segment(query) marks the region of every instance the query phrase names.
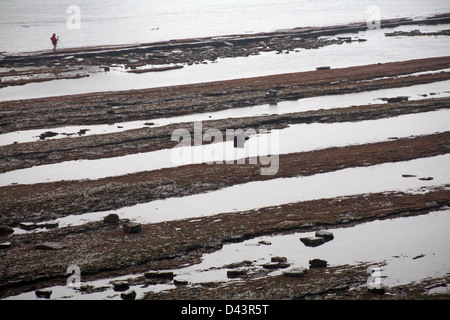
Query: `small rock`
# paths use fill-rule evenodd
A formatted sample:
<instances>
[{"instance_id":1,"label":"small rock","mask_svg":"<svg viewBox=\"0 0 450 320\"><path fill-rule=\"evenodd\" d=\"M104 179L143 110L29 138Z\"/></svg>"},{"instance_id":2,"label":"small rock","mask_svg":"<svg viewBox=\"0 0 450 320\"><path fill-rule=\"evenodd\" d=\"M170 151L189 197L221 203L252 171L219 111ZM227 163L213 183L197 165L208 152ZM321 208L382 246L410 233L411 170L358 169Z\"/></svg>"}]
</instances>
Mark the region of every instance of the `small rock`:
<instances>
[{"instance_id":1,"label":"small rock","mask_svg":"<svg viewBox=\"0 0 450 320\"><path fill-rule=\"evenodd\" d=\"M118 215L119 214L111 213L113 214L108 214L108 215L104 217L103 221L106 223L115 224L119 223L120 219Z\"/></svg>"},{"instance_id":2,"label":"small rock","mask_svg":"<svg viewBox=\"0 0 450 320\"><path fill-rule=\"evenodd\" d=\"M38 228L37 224L28 222L23 222L19 223L19 228L20 228L24 230L33 230L37 228Z\"/></svg>"},{"instance_id":3,"label":"small rock","mask_svg":"<svg viewBox=\"0 0 450 320\"><path fill-rule=\"evenodd\" d=\"M388 103L402 102L407 101L408 101L409 97L407 96L400 96L398 97L388 98L386 99Z\"/></svg>"},{"instance_id":4,"label":"small rock","mask_svg":"<svg viewBox=\"0 0 450 320\"><path fill-rule=\"evenodd\" d=\"M154 272L148 272L144 274L145 278L150 279L167 279L172 280L174 277L174 273L169 271L158 271Z\"/></svg>"},{"instance_id":5,"label":"small rock","mask_svg":"<svg viewBox=\"0 0 450 320\"><path fill-rule=\"evenodd\" d=\"M38 298L42 298L49 299L52 293L52 291L50 290L37 290L36 289L35 294Z\"/></svg>"},{"instance_id":6,"label":"small rock","mask_svg":"<svg viewBox=\"0 0 450 320\"><path fill-rule=\"evenodd\" d=\"M416 177L416 175L406 174L402 174L402 177L406 178L415 177Z\"/></svg>"},{"instance_id":7,"label":"small rock","mask_svg":"<svg viewBox=\"0 0 450 320\"><path fill-rule=\"evenodd\" d=\"M53 229L58 227L59 225L60 224L56 222L52 223L51 222L47 223L41 225L47 229Z\"/></svg>"},{"instance_id":8,"label":"small rock","mask_svg":"<svg viewBox=\"0 0 450 320\"><path fill-rule=\"evenodd\" d=\"M230 278L235 278L240 277L246 275L246 270L238 269L240 270L228 270L227 273L227 277Z\"/></svg>"},{"instance_id":9,"label":"small rock","mask_svg":"<svg viewBox=\"0 0 450 320\"><path fill-rule=\"evenodd\" d=\"M0 250L3 249L9 249L11 246L11 242L3 242L1 243L0 244Z\"/></svg>"},{"instance_id":10,"label":"small rock","mask_svg":"<svg viewBox=\"0 0 450 320\"><path fill-rule=\"evenodd\" d=\"M311 247L315 247L323 244L324 242L325 244L325 239L322 237L304 237L299 240L307 246Z\"/></svg>"},{"instance_id":11,"label":"small rock","mask_svg":"<svg viewBox=\"0 0 450 320\"><path fill-rule=\"evenodd\" d=\"M44 242L46 243L37 244L35 247L36 249L41 250L60 250L66 247L63 243L55 242Z\"/></svg>"},{"instance_id":12,"label":"small rock","mask_svg":"<svg viewBox=\"0 0 450 320\"><path fill-rule=\"evenodd\" d=\"M121 298L124 300L135 300L136 296L136 292L133 290L129 290L129 291L122 293L121 294Z\"/></svg>"},{"instance_id":13,"label":"small rock","mask_svg":"<svg viewBox=\"0 0 450 320\"><path fill-rule=\"evenodd\" d=\"M330 68L330 66L324 66L320 67L316 67L316 70L329 70Z\"/></svg>"},{"instance_id":14,"label":"small rock","mask_svg":"<svg viewBox=\"0 0 450 320\"><path fill-rule=\"evenodd\" d=\"M258 244L265 245L271 245L271 242L263 240L261 241L259 241Z\"/></svg>"},{"instance_id":15,"label":"small rock","mask_svg":"<svg viewBox=\"0 0 450 320\"><path fill-rule=\"evenodd\" d=\"M114 291L125 291L129 289L129 282L127 281L117 281L113 283L113 287Z\"/></svg>"},{"instance_id":16,"label":"small rock","mask_svg":"<svg viewBox=\"0 0 450 320\"><path fill-rule=\"evenodd\" d=\"M85 133L91 129L80 129L78 133L78 135L82 135L87 134Z\"/></svg>"},{"instance_id":17,"label":"small rock","mask_svg":"<svg viewBox=\"0 0 450 320\"><path fill-rule=\"evenodd\" d=\"M174 285L179 286L181 286L188 285L188 281L186 280L178 279L174 279Z\"/></svg>"},{"instance_id":18,"label":"small rock","mask_svg":"<svg viewBox=\"0 0 450 320\"><path fill-rule=\"evenodd\" d=\"M272 257L271 260L271 262L280 262L284 263L287 262L287 258L285 257Z\"/></svg>"},{"instance_id":19,"label":"small rock","mask_svg":"<svg viewBox=\"0 0 450 320\"><path fill-rule=\"evenodd\" d=\"M57 135L58 135L58 133L49 131L43 133L39 136L41 140L44 140L46 138L53 137Z\"/></svg>"},{"instance_id":20,"label":"small rock","mask_svg":"<svg viewBox=\"0 0 450 320\"><path fill-rule=\"evenodd\" d=\"M5 225L0 225L0 236L4 236L14 233L14 229L9 227Z\"/></svg>"},{"instance_id":21,"label":"small rock","mask_svg":"<svg viewBox=\"0 0 450 320\"><path fill-rule=\"evenodd\" d=\"M294 268L290 270L286 271L283 273L285 276L292 277L303 277L306 273L307 275L308 269L306 268L300 267L302 268Z\"/></svg>"},{"instance_id":22,"label":"small rock","mask_svg":"<svg viewBox=\"0 0 450 320\"><path fill-rule=\"evenodd\" d=\"M326 267L327 265L327 261L319 259L312 259L314 260L309 260L310 268L317 268Z\"/></svg>"},{"instance_id":23,"label":"small rock","mask_svg":"<svg viewBox=\"0 0 450 320\"><path fill-rule=\"evenodd\" d=\"M422 177L418 179L424 181L429 181L435 179L432 177Z\"/></svg>"},{"instance_id":24,"label":"small rock","mask_svg":"<svg viewBox=\"0 0 450 320\"><path fill-rule=\"evenodd\" d=\"M124 231L127 233L137 233L141 232L142 225L138 223L134 223L130 222L131 223L125 223L123 226Z\"/></svg>"},{"instance_id":25,"label":"small rock","mask_svg":"<svg viewBox=\"0 0 450 320\"><path fill-rule=\"evenodd\" d=\"M270 262L272 263L268 263L264 265L263 264L263 268L267 269L271 269L286 268L290 266L290 264L283 262Z\"/></svg>"},{"instance_id":26,"label":"small rock","mask_svg":"<svg viewBox=\"0 0 450 320\"><path fill-rule=\"evenodd\" d=\"M319 230L315 232L315 237L320 237L324 238L326 242L334 239L334 236L332 232L323 230Z\"/></svg>"}]
</instances>

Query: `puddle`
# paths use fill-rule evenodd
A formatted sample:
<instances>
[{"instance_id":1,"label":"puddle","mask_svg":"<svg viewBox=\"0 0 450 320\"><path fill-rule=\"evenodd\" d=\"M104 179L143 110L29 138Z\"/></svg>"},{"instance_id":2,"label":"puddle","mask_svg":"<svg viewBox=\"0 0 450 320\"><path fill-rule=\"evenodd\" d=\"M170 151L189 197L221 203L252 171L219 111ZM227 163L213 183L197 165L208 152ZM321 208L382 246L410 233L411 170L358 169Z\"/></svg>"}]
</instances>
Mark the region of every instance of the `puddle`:
<instances>
[{"instance_id":1,"label":"puddle","mask_svg":"<svg viewBox=\"0 0 450 320\"><path fill-rule=\"evenodd\" d=\"M98 73L86 78L76 79L67 79L37 83L32 83L21 86L12 86L0 89L0 101L78 94L94 92L128 90L217 81L294 72L310 71L325 65L334 68L338 68L425 58L447 56L450 51L450 40L444 36L400 37L385 37L383 33L399 30L415 30L420 26L403 26L398 28L374 30L370 30L357 34L351 34L365 39L369 41L348 43L328 46L317 49L300 49L298 53L294 51L289 54L277 54L273 52L264 52L259 55L244 57L218 59L216 63L187 66L181 69L157 73L132 74L123 72ZM448 26L440 25L438 31Z\"/></svg>"},{"instance_id":2,"label":"puddle","mask_svg":"<svg viewBox=\"0 0 450 320\"><path fill-rule=\"evenodd\" d=\"M318 174L311 176L287 178L281 178L258 182L251 182L204 193L183 197L157 200L115 210L88 213L80 215L69 216L51 221L59 223L59 227L81 225L91 221L97 221L111 213L117 213L121 219L127 218L140 223L154 223L182 219L216 215L222 213L237 211L243 211L284 204L327 198L341 197L360 194L396 191L413 193L425 192L431 188L450 184L450 172L447 167L450 160L450 154L418 159L402 162L388 163L367 167L348 168L332 172ZM26 231L16 228L15 233L25 233ZM403 174L416 175L411 178L404 178ZM423 180L422 177L432 177L432 180ZM46 232L40 230L32 232Z\"/></svg>"},{"instance_id":3,"label":"puddle","mask_svg":"<svg viewBox=\"0 0 450 320\"><path fill-rule=\"evenodd\" d=\"M241 281L227 278L228 265L248 261L250 266L238 268L254 272L271 261L271 257L285 257L290 265L287 269L276 269L268 275L274 276L298 267L309 267L309 260L318 258L327 261L329 266L352 265L363 263L381 267L382 284L389 287L421 281L423 279L441 277L446 275L450 269L450 255L448 249L449 238L448 229L450 222L450 209L418 216L375 221L360 224L350 228L341 228L331 229L335 238L317 247L306 247L299 239L303 237L313 236L314 232L259 237L239 243L225 244L222 249L212 253L203 255L201 263L171 271L175 274L175 279L187 281L190 286L207 282L220 281ZM83 284L98 288L105 287L104 291L92 294L84 294L65 286L56 286L48 288L53 291L51 299L120 299L120 293L112 291L111 281L132 279L142 275L132 275L89 282L83 282L81 269L81 280ZM158 291L175 289L171 282L166 284L151 285L145 288L141 286L131 286L139 298L149 291ZM31 300L38 299L32 291L7 298L4 300ZM448 292L448 288L433 288L430 293Z\"/></svg>"},{"instance_id":4,"label":"puddle","mask_svg":"<svg viewBox=\"0 0 450 320\"><path fill-rule=\"evenodd\" d=\"M440 110L426 113L404 115L390 118L357 122L347 122L327 124L319 123L293 125L287 128L279 130L272 130L270 134L253 136L245 144L245 148L234 148L232 141L202 146L176 148L103 159L70 161L15 170L0 174L0 186L6 186L12 184L28 184L66 180L98 179L106 177L179 166L184 164L201 163L208 161L222 163L223 158L229 161L268 154L269 146L273 154L283 154L321 149L326 148L386 141L394 137L398 138L449 131L448 120L450 116L450 110Z\"/></svg>"},{"instance_id":5,"label":"puddle","mask_svg":"<svg viewBox=\"0 0 450 320\"><path fill-rule=\"evenodd\" d=\"M161 118L143 120L126 122L120 122L113 124L71 126L67 126L56 128L46 128L34 130L23 130L0 135L0 146L16 143L20 143L36 141L40 140L39 136L44 132L49 131L57 133L55 137L47 138L47 140L59 139L69 137L80 137L80 131L84 131L83 136L113 133L118 132L146 127L158 127L176 123L183 123L187 122L249 117L266 115L281 114L315 110L347 107L356 105L375 104L386 103L380 98L390 98L400 96L409 96L409 101L420 100L432 97L442 98L450 96L450 80L399 88L385 89L355 93L338 95L328 95L324 96L300 99L295 101L283 101L273 105L266 104L256 106L225 110L214 112L199 113L175 117ZM154 123L151 125L146 125L146 123Z\"/></svg>"}]
</instances>

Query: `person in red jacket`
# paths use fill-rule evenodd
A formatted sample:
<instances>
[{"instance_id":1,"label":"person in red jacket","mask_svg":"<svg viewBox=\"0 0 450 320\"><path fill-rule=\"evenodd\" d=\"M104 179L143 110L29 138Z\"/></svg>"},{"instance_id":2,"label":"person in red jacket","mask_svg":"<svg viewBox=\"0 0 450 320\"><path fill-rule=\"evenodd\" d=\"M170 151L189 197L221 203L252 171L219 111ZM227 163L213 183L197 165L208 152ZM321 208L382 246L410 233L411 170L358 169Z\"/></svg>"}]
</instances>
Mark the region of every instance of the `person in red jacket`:
<instances>
[{"instance_id":1,"label":"person in red jacket","mask_svg":"<svg viewBox=\"0 0 450 320\"><path fill-rule=\"evenodd\" d=\"M53 51L56 51L56 48L58 40L59 37L56 37L55 32L50 39L51 39L53 46Z\"/></svg>"}]
</instances>

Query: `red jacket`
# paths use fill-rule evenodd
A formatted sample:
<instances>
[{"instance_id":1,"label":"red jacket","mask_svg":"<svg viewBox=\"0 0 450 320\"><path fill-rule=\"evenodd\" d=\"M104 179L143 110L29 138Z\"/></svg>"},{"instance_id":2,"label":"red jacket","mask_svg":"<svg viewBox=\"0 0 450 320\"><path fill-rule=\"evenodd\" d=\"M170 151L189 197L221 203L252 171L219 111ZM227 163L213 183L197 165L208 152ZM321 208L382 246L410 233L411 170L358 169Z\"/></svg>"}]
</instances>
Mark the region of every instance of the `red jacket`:
<instances>
[{"instance_id":1,"label":"red jacket","mask_svg":"<svg viewBox=\"0 0 450 320\"><path fill-rule=\"evenodd\" d=\"M51 40L53 45L55 45L57 43L57 39L55 34L52 34L54 35L50 38Z\"/></svg>"}]
</instances>

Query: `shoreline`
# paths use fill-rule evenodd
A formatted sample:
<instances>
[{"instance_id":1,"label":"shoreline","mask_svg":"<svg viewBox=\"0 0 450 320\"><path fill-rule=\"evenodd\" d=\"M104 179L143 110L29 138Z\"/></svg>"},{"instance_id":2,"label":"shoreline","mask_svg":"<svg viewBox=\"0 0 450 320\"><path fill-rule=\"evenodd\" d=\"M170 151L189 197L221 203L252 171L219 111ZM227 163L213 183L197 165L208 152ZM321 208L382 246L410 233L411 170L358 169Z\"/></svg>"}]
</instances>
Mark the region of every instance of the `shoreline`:
<instances>
[{"instance_id":1,"label":"shoreline","mask_svg":"<svg viewBox=\"0 0 450 320\"><path fill-rule=\"evenodd\" d=\"M224 212L217 215L141 224L135 233L130 233L129 219L87 221L83 225L59 227L50 220L98 211L105 212L152 201L206 193L250 182L256 183L277 178L303 177L346 169L427 158L450 153L450 131L391 139L386 141L336 147L280 155L280 167L276 176L260 175L261 164L193 164L91 180L61 181L0 187L0 261L0 298L67 283L67 266L77 264L81 269L83 280L91 281L146 272L171 270L200 263L203 255L217 251L229 243L238 243L264 235L287 234L355 226L370 221L425 215L431 212L447 210L450 205L450 181L441 185L426 184L436 177L415 176L409 172L396 172L403 179L419 179L423 183L421 192L377 192L296 202L241 211ZM450 68L450 56L334 69L320 69L312 71L147 89L107 92L0 102L0 134L30 129L48 130L69 125L83 125L163 118L270 104L307 98L417 85L450 80L450 71L432 72ZM428 287L448 285L448 276L425 279L417 283L389 288L386 295L367 291L367 263L357 264L311 269L307 276L299 278L270 275L267 270L242 278L242 282L215 282L198 286L182 285L165 292L144 294L143 299L211 300L220 299L407 299L449 299L448 291L435 296L427 294ZM89 65L89 72L99 66L107 67L130 54L155 50L180 50L185 60L174 61L172 56L149 56L128 66L130 70L137 70L145 64L195 63L219 58L216 51L231 47L235 56L258 53L264 50L294 50L300 45L312 47L359 40L354 38L321 40L319 36L338 34L366 27L362 23L342 26L285 30L277 33L181 40L125 47L77 49L51 54L11 57L0 64L13 63L20 68L57 58L70 61L69 72L77 69L79 63ZM172 148L176 144L169 139L176 128L193 128L192 121L155 127L150 126L113 133L50 139L0 146L0 174L17 169L76 160L110 158ZM203 129L260 128L275 130L298 124L341 123L390 118L405 115L448 110L450 97L438 98L435 92L424 100L408 101L408 97L397 97L385 103L354 105L344 107L203 121ZM393 19L382 23L397 25L450 22L450 13L431 19ZM162 279L156 280L143 276L129 281L134 285L173 284L172 280ZM87 286L82 293L88 295L106 289ZM34 229L20 234L10 230L19 227ZM186 50L204 48L188 58ZM292 40L299 35L308 41ZM272 42L274 47L261 46ZM209 49L211 56L203 56ZM19 85L19 81L5 85Z\"/></svg>"}]
</instances>

